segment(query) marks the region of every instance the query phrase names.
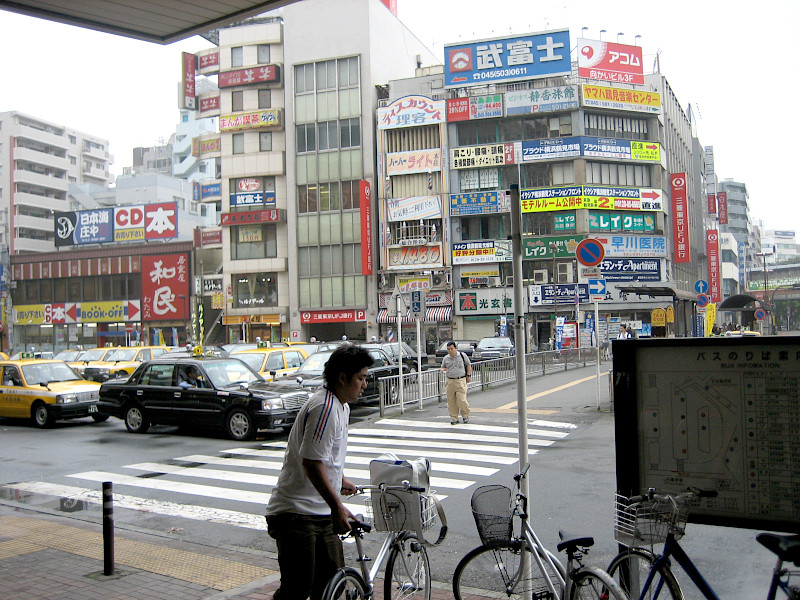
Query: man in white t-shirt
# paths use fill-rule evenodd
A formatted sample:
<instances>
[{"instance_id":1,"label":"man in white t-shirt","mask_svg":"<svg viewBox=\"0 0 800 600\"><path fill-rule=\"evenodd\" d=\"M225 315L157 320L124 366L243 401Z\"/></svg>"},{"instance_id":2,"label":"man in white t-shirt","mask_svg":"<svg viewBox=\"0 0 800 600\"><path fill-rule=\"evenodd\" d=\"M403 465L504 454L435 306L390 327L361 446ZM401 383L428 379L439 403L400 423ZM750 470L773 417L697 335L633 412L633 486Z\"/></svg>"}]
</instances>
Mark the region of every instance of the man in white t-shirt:
<instances>
[{"instance_id":1,"label":"man in white t-shirt","mask_svg":"<svg viewBox=\"0 0 800 600\"><path fill-rule=\"evenodd\" d=\"M332 353L324 369L325 386L312 396L302 408L291 430L281 472L266 509L268 532L277 542L281 584L274 596L274 600L319 600L326 585L337 569L344 564L342 545L337 533L347 532L354 517L344 505L340 495L350 495L356 492L355 486L343 474L347 443L347 429L350 411L349 404L357 400L366 388L368 369L374 361L365 349L345 343Z\"/></svg>"}]
</instances>

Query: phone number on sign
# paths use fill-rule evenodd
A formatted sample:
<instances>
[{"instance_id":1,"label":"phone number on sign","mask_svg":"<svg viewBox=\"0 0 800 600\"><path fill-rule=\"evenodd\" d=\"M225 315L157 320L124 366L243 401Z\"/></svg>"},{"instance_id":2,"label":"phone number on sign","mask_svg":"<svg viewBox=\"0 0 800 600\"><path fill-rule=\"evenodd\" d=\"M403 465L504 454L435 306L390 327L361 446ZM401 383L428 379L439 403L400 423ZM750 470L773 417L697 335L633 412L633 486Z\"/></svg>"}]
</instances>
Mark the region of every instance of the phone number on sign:
<instances>
[{"instance_id":1,"label":"phone number on sign","mask_svg":"<svg viewBox=\"0 0 800 600\"><path fill-rule=\"evenodd\" d=\"M522 68L516 68L512 69L503 69L473 73L473 80L486 79L490 79L513 76L526 74L526 69Z\"/></svg>"}]
</instances>

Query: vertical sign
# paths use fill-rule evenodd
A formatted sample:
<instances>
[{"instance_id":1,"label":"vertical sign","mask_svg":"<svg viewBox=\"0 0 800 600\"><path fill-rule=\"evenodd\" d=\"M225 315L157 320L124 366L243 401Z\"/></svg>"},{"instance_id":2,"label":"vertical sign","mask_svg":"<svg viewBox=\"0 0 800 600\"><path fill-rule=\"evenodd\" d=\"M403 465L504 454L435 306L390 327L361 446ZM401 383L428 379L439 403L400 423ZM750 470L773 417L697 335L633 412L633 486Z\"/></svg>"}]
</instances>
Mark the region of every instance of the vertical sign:
<instances>
[{"instance_id":1,"label":"vertical sign","mask_svg":"<svg viewBox=\"0 0 800 600\"><path fill-rule=\"evenodd\" d=\"M721 271L719 245L719 235L717 230L708 230L706 233L706 247L708 259L709 281L709 294L713 303L717 303L722 301L721 292Z\"/></svg>"},{"instance_id":2,"label":"vertical sign","mask_svg":"<svg viewBox=\"0 0 800 600\"><path fill-rule=\"evenodd\" d=\"M195 71L196 59L195 54L184 52L182 54L182 80L183 88L181 98L181 108L194 110L196 107Z\"/></svg>"},{"instance_id":3,"label":"vertical sign","mask_svg":"<svg viewBox=\"0 0 800 600\"><path fill-rule=\"evenodd\" d=\"M187 254L168 254L166 255L146 255L141 257L142 296L142 320L147 321L180 319L185 320L189 317L190 295L188 267L189 263Z\"/></svg>"},{"instance_id":4,"label":"vertical sign","mask_svg":"<svg viewBox=\"0 0 800 600\"><path fill-rule=\"evenodd\" d=\"M727 193L725 192L718 192L718 218L720 224L728 224L728 216Z\"/></svg>"},{"instance_id":5,"label":"vertical sign","mask_svg":"<svg viewBox=\"0 0 800 600\"><path fill-rule=\"evenodd\" d=\"M707 210L708 214L714 214L717 212L717 208L716 195L712 193L707 195L708 202L708 206Z\"/></svg>"},{"instance_id":6,"label":"vertical sign","mask_svg":"<svg viewBox=\"0 0 800 600\"><path fill-rule=\"evenodd\" d=\"M738 247L738 271L740 290L746 290L746 269L748 250L747 242L739 242Z\"/></svg>"},{"instance_id":7,"label":"vertical sign","mask_svg":"<svg viewBox=\"0 0 800 600\"><path fill-rule=\"evenodd\" d=\"M372 215L371 217L372 210L371 189L368 181L362 180L359 183L359 192L361 227L362 275L373 275L373 270Z\"/></svg>"},{"instance_id":8,"label":"vertical sign","mask_svg":"<svg viewBox=\"0 0 800 600\"><path fill-rule=\"evenodd\" d=\"M672 203L673 228L674 262L679 263L691 263L688 227L687 192L686 177L686 173L674 173L670 175L670 180Z\"/></svg>"}]
</instances>

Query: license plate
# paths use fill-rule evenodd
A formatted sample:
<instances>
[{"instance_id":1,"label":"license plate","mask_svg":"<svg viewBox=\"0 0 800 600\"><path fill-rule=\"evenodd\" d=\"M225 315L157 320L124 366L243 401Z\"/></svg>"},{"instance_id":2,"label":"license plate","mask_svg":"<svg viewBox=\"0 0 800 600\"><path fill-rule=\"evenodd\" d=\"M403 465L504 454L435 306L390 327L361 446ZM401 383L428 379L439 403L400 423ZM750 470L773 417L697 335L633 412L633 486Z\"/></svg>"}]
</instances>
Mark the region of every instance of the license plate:
<instances>
[{"instance_id":1,"label":"license plate","mask_svg":"<svg viewBox=\"0 0 800 600\"><path fill-rule=\"evenodd\" d=\"M89 414L90 413L94 413L98 412L97 406L95 405L90 405L88 409Z\"/></svg>"}]
</instances>

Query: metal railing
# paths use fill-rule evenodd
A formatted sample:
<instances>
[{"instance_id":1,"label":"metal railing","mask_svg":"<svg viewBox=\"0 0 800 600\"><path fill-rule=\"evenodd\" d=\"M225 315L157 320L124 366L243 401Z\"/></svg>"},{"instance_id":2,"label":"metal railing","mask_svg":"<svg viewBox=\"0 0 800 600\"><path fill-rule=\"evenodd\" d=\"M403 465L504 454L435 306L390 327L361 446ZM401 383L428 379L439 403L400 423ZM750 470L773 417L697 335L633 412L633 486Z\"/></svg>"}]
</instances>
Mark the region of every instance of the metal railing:
<instances>
[{"instance_id":1,"label":"metal railing","mask_svg":"<svg viewBox=\"0 0 800 600\"><path fill-rule=\"evenodd\" d=\"M420 373L415 372L384 377L379 380L380 417L384 417L386 409L397 408L401 414L405 411L423 407L426 400L436 399L440 403L446 401L446 376L436 367L432 367ZM584 367L595 364L597 353L596 347L536 352L525 355L526 377L542 376L558 371ZM516 357L511 357L472 362L472 374L468 389L486 390L496 385L514 381L516 377ZM402 384L403 404L400 403L400 388ZM601 356L601 363L610 360ZM420 381L422 385L422 395L420 399Z\"/></svg>"}]
</instances>

